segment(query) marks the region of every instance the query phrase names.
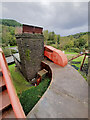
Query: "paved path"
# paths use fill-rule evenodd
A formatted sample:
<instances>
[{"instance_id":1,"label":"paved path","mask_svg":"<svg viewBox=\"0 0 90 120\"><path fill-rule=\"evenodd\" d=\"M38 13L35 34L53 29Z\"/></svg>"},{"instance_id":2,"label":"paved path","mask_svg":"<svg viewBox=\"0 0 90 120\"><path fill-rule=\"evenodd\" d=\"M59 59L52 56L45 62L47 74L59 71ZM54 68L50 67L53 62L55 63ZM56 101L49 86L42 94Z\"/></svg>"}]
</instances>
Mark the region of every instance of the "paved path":
<instances>
[{"instance_id":1,"label":"paved path","mask_svg":"<svg viewBox=\"0 0 90 120\"><path fill-rule=\"evenodd\" d=\"M83 77L72 67L69 65L68 65L63 68L51 62L45 60L44 62L49 65L52 71L52 81L49 87L43 96L40 100L27 116L29 118L63 118L88 118L88 87L87 83Z\"/></svg>"}]
</instances>

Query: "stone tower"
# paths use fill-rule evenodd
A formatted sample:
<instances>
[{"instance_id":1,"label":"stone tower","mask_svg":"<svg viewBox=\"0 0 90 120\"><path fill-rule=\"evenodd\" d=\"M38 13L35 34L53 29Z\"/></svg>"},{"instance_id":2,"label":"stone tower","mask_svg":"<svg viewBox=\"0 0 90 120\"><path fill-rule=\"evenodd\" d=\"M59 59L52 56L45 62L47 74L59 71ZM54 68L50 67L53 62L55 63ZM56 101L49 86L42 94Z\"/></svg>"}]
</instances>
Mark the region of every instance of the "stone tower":
<instances>
[{"instance_id":1,"label":"stone tower","mask_svg":"<svg viewBox=\"0 0 90 120\"><path fill-rule=\"evenodd\" d=\"M30 81L37 76L37 72L41 70L41 62L44 58L44 37L42 33L42 29L43 30L41 27L37 27L33 26L23 25L22 31L20 32L18 32L20 33L16 35L17 43L19 52L21 64L21 70L23 74L27 80L28 81Z\"/></svg>"}]
</instances>

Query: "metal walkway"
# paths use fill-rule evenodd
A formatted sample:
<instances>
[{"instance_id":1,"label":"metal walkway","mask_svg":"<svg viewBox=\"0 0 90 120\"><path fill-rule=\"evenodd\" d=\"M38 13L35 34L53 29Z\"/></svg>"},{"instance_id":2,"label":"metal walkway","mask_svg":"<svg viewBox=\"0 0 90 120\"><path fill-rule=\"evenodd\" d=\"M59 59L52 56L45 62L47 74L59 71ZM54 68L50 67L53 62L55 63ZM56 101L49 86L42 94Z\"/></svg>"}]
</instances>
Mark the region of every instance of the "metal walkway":
<instances>
[{"instance_id":1,"label":"metal walkway","mask_svg":"<svg viewBox=\"0 0 90 120\"><path fill-rule=\"evenodd\" d=\"M51 68L52 72L52 80L50 85L48 89L40 100L34 107L28 115L27 118L88 118L88 85L84 78L72 67L70 65L66 65L64 68L57 65L49 61L45 60L43 62L49 66Z\"/></svg>"}]
</instances>

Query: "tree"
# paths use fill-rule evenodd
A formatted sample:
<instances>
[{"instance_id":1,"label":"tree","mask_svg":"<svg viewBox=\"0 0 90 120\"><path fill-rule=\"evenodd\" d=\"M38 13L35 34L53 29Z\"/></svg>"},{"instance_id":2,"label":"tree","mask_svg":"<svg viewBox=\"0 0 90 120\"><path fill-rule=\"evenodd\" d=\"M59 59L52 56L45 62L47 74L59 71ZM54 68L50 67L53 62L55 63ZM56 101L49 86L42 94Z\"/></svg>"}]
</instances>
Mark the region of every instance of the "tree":
<instances>
[{"instance_id":1,"label":"tree","mask_svg":"<svg viewBox=\"0 0 90 120\"><path fill-rule=\"evenodd\" d=\"M54 38L54 40L57 47L57 35L55 33Z\"/></svg>"},{"instance_id":2,"label":"tree","mask_svg":"<svg viewBox=\"0 0 90 120\"><path fill-rule=\"evenodd\" d=\"M57 43L60 44L60 35L57 35Z\"/></svg>"},{"instance_id":3,"label":"tree","mask_svg":"<svg viewBox=\"0 0 90 120\"><path fill-rule=\"evenodd\" d=\"M73 40L73 36L71 34L70 36L70 40Z\"/></svg>"},{"instance_id":4,"label":"tree","mask_svg":"<svg viewBox=\"0 0 90 120\"><path fill-rule=\"evenodd\" d=\"M54 38L55 36L54 30L53 32L49 32L49 36L48 41L50 44L55 44Z\"/></svg>"},{"instance_id":5,"label":"tree","mask_svg":"<svg viewBox=\"0 0 90 120\"><path fill-rule=\"evenodd\" d=\"M85 39L80 37L79 39L74 40L74 46L80 48L86 47L85 46L85 45L87 42Z\"/></svg>"},{"instance_id":6,"label":"tree","mask_svg":"<svg viewBox=\"0 0 90 120\"><path fill-rule=\"evenodd\" d=\"M7 26L13 26L13 27L17 26L21 26L22 24L14 20L10 19L0 19L0 24Z\"/></svg>"},{"instance_id":7,"label":"tree","mask_svg":"<svg viewBox=\"0 0 90 120\"><path fill-rule=\"evenodd\" d=\"M74 47L80 48L79 47L79 39L75 39L74 42Z\"/></svg>"},{"instance_id":8,"label":"tree","mask_svg":"<svg viewBox=\"0 0 90 120\"><path fill-rule=\"evenodd\" d=\"M4 26L3 24L2 29L2 44L5 44L7 46L9 44L12 46L16 45L15 31L15 28L14 27Z\"/></svg>"},{"instance_id":9,"label":"tree","mask_svg":"<svg viewBox=\"0 0 90 120\"><path fill-rule=\"evenodd\" d=\"M54 43L55 43L54 39L55 35L54 30L51 35L51 38Z\"/></svg>"},{"instance_id":10,"label":"tree","mask_svg":"<svg viewBox=\"0 0 90 120\"><path fill-rule=\"evenodd\" d=\"M79 47L84 47L86 43L86 40L85 39L80 37L79 42Z\"/></svg>"},{"instance_id":11,"label":"tree","mask_svg":"<svg viewBox=\"0 0 90 120\"><path fill-rule=\"evenodd\" d=\"M47 44L47 41L49 37L48 30L46 30L43 32L44 36L45 44Z\"/></svg>"}]
</instances>

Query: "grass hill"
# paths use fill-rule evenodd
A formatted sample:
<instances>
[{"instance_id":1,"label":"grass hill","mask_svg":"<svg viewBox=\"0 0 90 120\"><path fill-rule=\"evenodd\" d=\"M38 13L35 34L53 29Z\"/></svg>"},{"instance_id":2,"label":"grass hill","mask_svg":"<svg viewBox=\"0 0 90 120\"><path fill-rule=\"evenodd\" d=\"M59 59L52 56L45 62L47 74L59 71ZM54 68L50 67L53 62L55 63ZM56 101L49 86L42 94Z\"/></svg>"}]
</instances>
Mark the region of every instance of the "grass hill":
<instances>
[{"instance_id":1,"label":"grass hill","mask_svg":"<svg viewBox=\"0 0 90 120\"><path fill-rule=\"evenodd\" d=\"M7 26L13 26L11 27L21 26L22 24L16 21L17 20L7 19L0 19L0 24Z\"/></svg>"},{"instance_id":2,"label":"grass hill","mask_svg":"<svg viewBox=\"0 0 90 120\"><path fill-rule=\"evenodd\" d=\"M73 37L77 39L80 38L80 37L88 34L88 32L79 32L81 33L74 34Z\"/></svg>"},{"instance_id":3,"label":"grass hill","mask_svg":"<svg viewBox=\"0 0 90 120\"><path fill-rule=\"evenodd\" d=\"M43 32L44 36L44 40L45 44L52 46L58 49L67 51L76 52L85 51L85 49L88 49L88 32L84 32L73 34L75 35L70 35L61 37L60 35L55 34L55 32L54 31L50 32L48 30L44 30ZM2 27L2 31L0 28L0 40L1 45L6 46L9 44L12 46L16 45L15 31L15 27L23 25L15 20L9 19L0 19L0 27L1 29Z\"/></svg>"},{"instance_id":4,"label":"grass hill","mask_svg":"<svg viewBox=\"0 0 90 120\"><path fill-rule=\"evenodd\" d=\"M68 51L73 49L74 50L75 48L75 51L78 51L83 48L85 49L86 48L87 50L88 46L88 32L82 32L80 33L79 33L72 35L61 37L60 42L60 49L67 50Z\"/></svg>"}]
</instances>

